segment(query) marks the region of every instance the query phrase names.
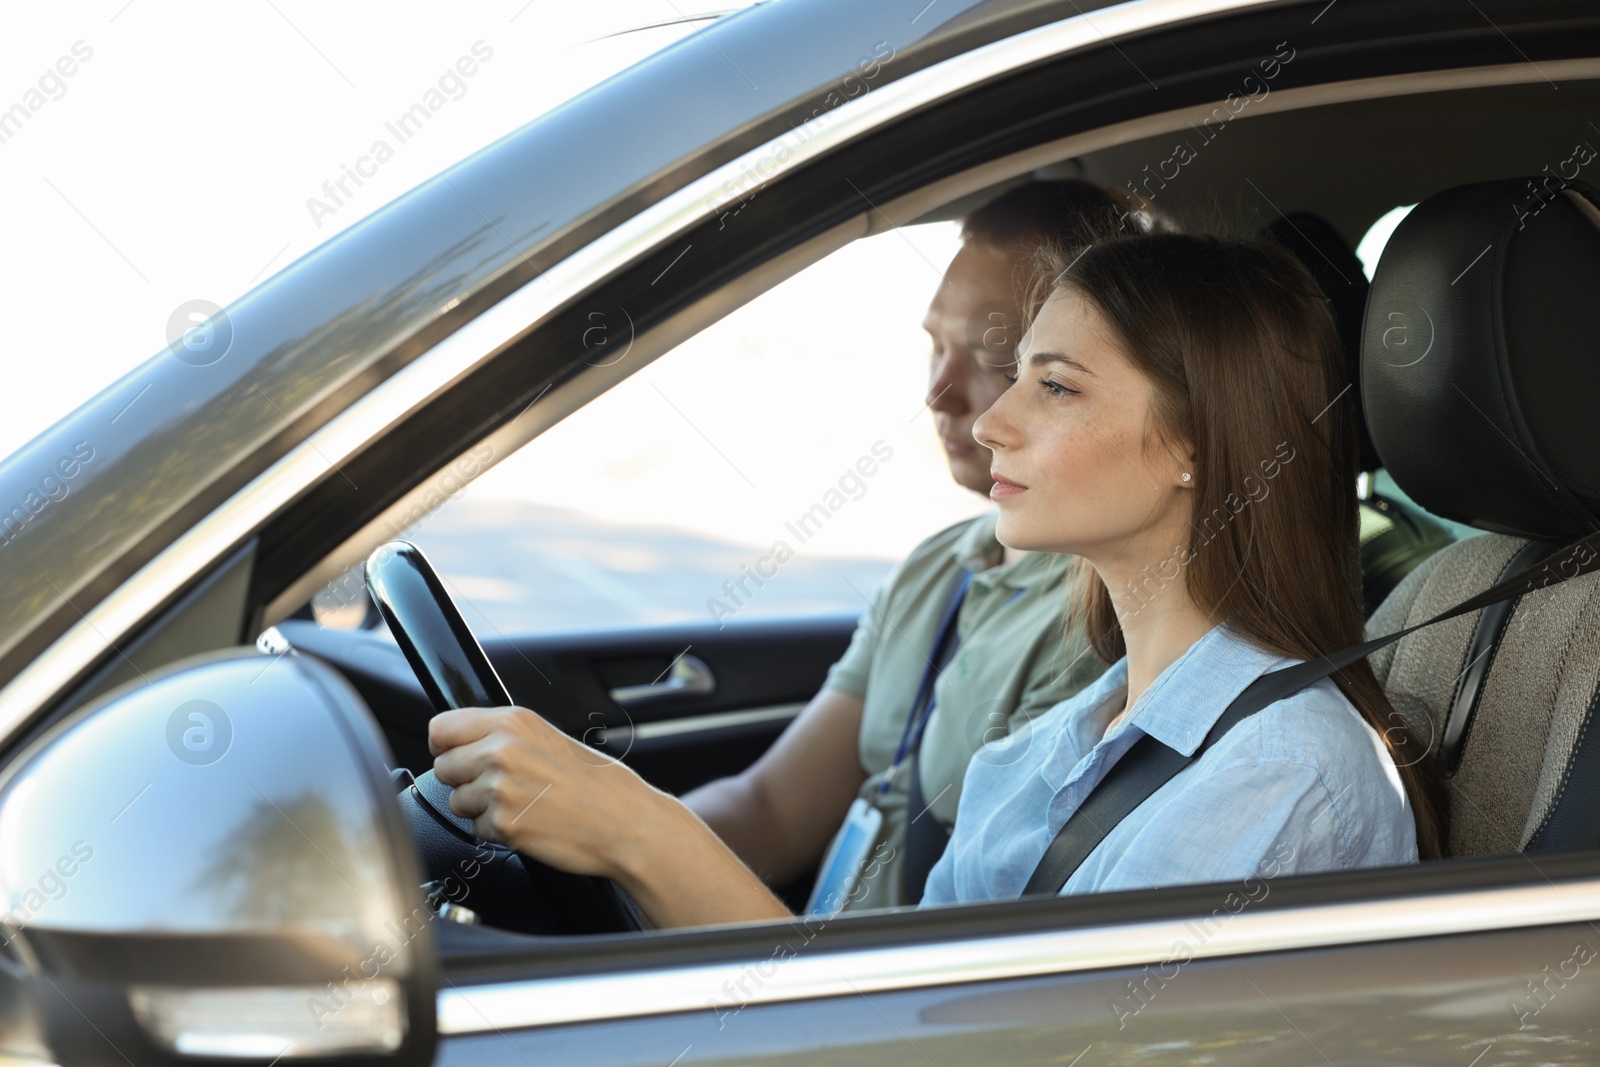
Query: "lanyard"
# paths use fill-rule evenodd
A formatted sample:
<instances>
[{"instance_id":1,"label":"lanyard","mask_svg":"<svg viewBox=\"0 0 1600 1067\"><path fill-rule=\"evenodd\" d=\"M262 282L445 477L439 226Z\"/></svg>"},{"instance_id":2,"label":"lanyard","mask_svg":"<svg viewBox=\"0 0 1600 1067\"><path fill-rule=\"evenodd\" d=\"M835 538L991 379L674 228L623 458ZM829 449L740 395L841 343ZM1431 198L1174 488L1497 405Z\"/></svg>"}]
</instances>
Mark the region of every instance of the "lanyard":
<instances>
[{"instance_id":1,"label":"lanyard","mask_svg":"<svg viewBox=\"0 0 1600 1067\"><path fill-rule=\"evenodd\" d=\"M886 793L909 754L920 741L921 734L932 711L934 703L932 693L933 683L938 673L950 657L948 653L954 649L949 641L955 630L955 619L973 573L963 567L961 580L951 598L939 627L930 659L923 675L906 721L895 757L877 792L880 796Z\"/></svg>"}]
</instances>

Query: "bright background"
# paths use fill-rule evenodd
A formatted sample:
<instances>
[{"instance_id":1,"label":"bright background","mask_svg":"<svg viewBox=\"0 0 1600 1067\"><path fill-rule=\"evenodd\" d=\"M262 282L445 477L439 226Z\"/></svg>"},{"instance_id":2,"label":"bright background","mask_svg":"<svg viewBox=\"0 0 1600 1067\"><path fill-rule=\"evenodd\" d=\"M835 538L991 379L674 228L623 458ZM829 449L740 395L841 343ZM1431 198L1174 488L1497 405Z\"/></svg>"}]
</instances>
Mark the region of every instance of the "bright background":
<instances>
[{"instance_id":1,"label":"bright background","mask_svg":"<svg viewBox=\"0 0 1600 1067\"><path fill-rule=\"evenodd\" d=\"M0 196L8 206L0 279L10 307L0 399L0 456L21 445L163 346L172 310L195 298L226 306L266 277L400 194L627 65L706 25L686 23L605 36L706 10L676 0L617 0L579 5L520 0L474 4L318 4L302 0L245 0L228 4L114 0L10 9L0 47L0 109L12 107L80 40L94 53L0 149ZM919 320L957 243L953 223L906 229L856 243L720 322L508 459L413 531L481 623L496 629L542 630L710 617L709 600L784 537L797 556L739 609L738 616L859 608L891 564L928 534L990 505L951 483L925 408L927 345ZM412 104L481 39L495 54L351 199L317 224L306 203L384 133L383 124ZM784 530L880 439L895 451L860 496L803 546Z\"/></svg>"}]
</instances>

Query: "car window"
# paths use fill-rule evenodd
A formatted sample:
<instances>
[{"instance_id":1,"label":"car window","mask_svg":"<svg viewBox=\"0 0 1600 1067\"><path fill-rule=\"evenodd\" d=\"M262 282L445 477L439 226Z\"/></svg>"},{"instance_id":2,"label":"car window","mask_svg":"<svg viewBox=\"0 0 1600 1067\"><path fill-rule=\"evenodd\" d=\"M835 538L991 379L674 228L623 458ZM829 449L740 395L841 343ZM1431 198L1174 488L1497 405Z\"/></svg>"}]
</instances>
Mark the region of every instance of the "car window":
<instances>
[{"instance_id":1,"label":"car window","mask_svg":"<svg viewBox=\"0 0 1600 1067\"><path fill-rule=\"evenodd\" d=\"M1456 541L1469 537L1483 535L1486 531L1433 514L1419 505L1401 489L1386 469L1380 469L1373 474L1372 488L1379 495L1400 501L1409 508L1424 515L1448 529ZM1362 521L1366 521L1365 508Z\"/></svg>"},{"instance_id":2,"label":"car window","mask_svg":"<svg viewBox=\"0 0 1600 1067\"><path fill-rule=\"evenodd\" d=\"M1371 280L1384 248L1397 227L1416 205L1416 203L1398 206L1386 212L1371 224L1356 246L1356 254L1361 261L1367 278Z\"/></svg>"},{"instance_id":3,"label":"car window","mask_svg":"<svg viewBox=\"0 0 1600 1067\"><path fill-rule=\"evenodd\" d=\"M993 505L953 483L926 404L930 347L922 316L959 241L955 222L908 227L856 241L770 290L664 355L481 475L470 470L445 505L421 517L402 536L419 544L447 581L469 622L506 634L701 620L711 622L861 609L888 569L928 535ZM636 359L626 310L594 312L595 360ZM356 626L364 614L355 573L335 583L313 602L326 625Z\"/></svg>"},{"instance_id":4,"label":"car window","mask_svg":"<svg viewBox=\"0 0 1600 1067\"><path fill-rule=\"evenodd\" d=\"M982 510L987 502L952 483L925 404L928 339L919 322L959 238L955 222L910 226L857 241L773 288L669 352L496 465L471 463L445 502L397 534L422 546L472 623L509 634L860 610L878 581L925 536ZM370 621L359 568L351 569L312 598L313 616L324 626L349 629ZM596 361L630 359L631 327L624 309L594 313ZM1369 272L1409 204L1376 219L1357 248ZM1483 531L1427 513L1380 469L1371 488L1435 519L1460 539ZM796 523L820 503L828 511L827 530Z\"/></svg>"}]
</instances>

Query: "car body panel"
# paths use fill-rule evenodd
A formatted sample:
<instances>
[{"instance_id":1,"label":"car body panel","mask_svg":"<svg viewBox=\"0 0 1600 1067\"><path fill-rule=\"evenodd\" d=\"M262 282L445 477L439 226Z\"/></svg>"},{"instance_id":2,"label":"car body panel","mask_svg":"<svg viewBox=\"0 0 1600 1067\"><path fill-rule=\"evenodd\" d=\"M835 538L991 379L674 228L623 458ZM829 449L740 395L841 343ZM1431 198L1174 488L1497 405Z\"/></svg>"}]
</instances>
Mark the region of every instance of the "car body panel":
<instances>
[{"instance_id":1,"label":"car body panel","mask_svg":"<svg viewBox=\"0 0 1600 1067\"><path fill-rule=\"evenodd\" d=\"M1459 939L1397 941L1368 946L1277 953L1236 960L1208 960L887 992L857 993L816 1001L745 1005L739 988L754 989L784 961L730 975L729 988L713 990L702 1010L673 1015L443 1038L438 1063L443 1067L476 1062L592 1065L725 1063L870 1065L893 1064L1051 1065L1138 1064L1165 1067L1211 1062L1280 1067L1290 1064L1407 1065L1442 1067L1528 1062L1573 1065L1594 1063L1600 1003L1584 960L1600 946L1590 924L1572 924ZM1567 978L1528 988L1564 967Z\"/></svg>"},{"instance_id":2,"label":"car body panel","mask_svg":"<svg viewBox=\"0 0 1600 1067\"><path fill-rule=\"evenodd\" d=\"M742 620L721 626L699 623L532 636L487 636L480 642L513 699L602 751L624 761L658 787L678 795L711 779L740 772L764 751L815 692L818 680L845 651L859 615L836 613L798 619ZM384 728L397 764L419 774L432 766L426 740L427 721L435 713L396 643L382 631L330 631L304 619L280 623L275 629L293 648L329 661L352 681ZM690 650L709 670L714 689L629 711L610 697L610 689L655 682Z\"/></svg>"},{"instance_id":3,"label":"car body panel","mask_svg":"<svg viewBox=\"0 0 1600 1067\"><path fill-rule=\"evenodd\" d=\"M694 1042L696 1059L765 1055L789 1063L761 1031L764 1019L790 1035L810 1011L810 1047L830 1046L843 1062L885 1040L882 1028L846 1026L865 1001L891 1015L890 1003L911 1019L899 1029L958 1038L960 1030L925 1024L958 1020L971 1032L1005 1027L1005 1052L969 1062L1065 1063L1091 1042L1123 1051L1105 1062L1189 1063L1208 1049L1249 1046L1282 1033L1276 1011L1318 1031L1310 1047L1282 1062L1371 1062L1462 1063L1496 1042L1511 1063L1535 1045L1577 1064L1592 1055L1600 987L1581 978L1594 961L1597 863L1593 854L1540 854L1415 867L1344 872L1276 881L1272 875L1225 884L924 910L910 915L863 914L656 935L630 975L611 960L630 954L625 941L525 950L467 930L443 937L451 987L441 997L440 1016L446 1054L469 1032L521 1035L519 1049L558 1058L573 1035L592 1034L601 1056L613 1047L597 1035L620 1032L618 1062L628 1062L629 1036L656 1029L671 1048L661 1063ZM1347 1025L1364 1012L1368 1026Z\"/></svg>"}]
</instances>

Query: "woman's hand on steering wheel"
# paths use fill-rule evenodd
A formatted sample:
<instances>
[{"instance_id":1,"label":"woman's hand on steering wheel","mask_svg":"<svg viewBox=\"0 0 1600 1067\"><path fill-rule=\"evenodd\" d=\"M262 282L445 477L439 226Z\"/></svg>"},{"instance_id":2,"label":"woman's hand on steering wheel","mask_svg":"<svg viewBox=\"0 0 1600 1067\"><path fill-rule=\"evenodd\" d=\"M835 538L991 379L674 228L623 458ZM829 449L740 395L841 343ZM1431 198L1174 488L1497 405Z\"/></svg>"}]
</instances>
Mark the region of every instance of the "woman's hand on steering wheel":
<instances>
[{"instance_id":1,"label":"woman's hand on steering wheel","mask_svg":"<svg viewBox=\"0 0 1600 1067\"><path fill-rule=\"evenodd\" d=\"M441 712L430 720L428 738L437 778L453 788L449 804L454 813L472 820L475 835L566 871L626 881L622 861L629 850L625 843L628 829L648 819L647 808L667 798L617 761L566 735L529 709L511 706L494 708L467 708Z\"/></svg>"},{"instance_id":2,"label":"woman's hand on steering wheel","mask_svg":"<svg viewBox=\"0 0 1600 1067\"><path fill-rule=\"evenodd\" d=\"M629 768L570 737L527 708L509 707L445 710L429 721L429 744L437 779L453 788L449 806L457 815L472 819L475 834L559 869L609 878L623 887L659 927L791 917L791 913L706 825L677 799L649 785Z\"/></svg>"}]
</instances>

